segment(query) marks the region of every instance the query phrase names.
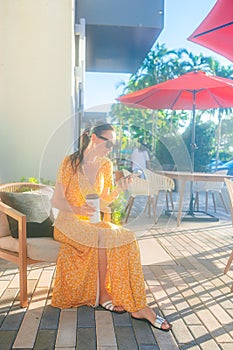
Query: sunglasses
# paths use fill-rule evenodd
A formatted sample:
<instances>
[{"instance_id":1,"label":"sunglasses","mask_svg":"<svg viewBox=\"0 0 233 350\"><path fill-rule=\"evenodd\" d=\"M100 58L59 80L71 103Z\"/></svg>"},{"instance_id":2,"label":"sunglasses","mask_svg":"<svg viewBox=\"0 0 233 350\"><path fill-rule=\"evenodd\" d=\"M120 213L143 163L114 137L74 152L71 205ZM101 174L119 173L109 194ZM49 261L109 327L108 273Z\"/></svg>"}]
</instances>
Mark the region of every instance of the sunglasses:
<instances>
[{"instance_id":1,"label":"sunglasses","mask_svg":"<svg viewBox=\"0 0 233 350\"><path fill-rule=\"evenodd\" d=\"M106 143L106 148L110 148L109 149L113 147L114 145L114 143L110 140L100 135L100 136L95 135L98 137L98 138L104 140Z\"/></svg>"}]
</instances>

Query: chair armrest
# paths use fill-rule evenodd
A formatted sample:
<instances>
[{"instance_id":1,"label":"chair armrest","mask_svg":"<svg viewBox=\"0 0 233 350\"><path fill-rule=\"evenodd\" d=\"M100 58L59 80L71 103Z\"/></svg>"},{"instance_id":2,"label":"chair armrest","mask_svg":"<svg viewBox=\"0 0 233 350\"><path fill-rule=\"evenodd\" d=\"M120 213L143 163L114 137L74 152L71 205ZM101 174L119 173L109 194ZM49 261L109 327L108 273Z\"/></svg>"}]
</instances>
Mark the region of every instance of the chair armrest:
<instances>
[{"instance_id":1,"label":"chair armrest","mask_svg":"<svg viewBox=\"0 0 233 350\"><path fill-rule=\"evenodd\" d=\"M0 211L16 220L18 223L18 227L19 247L19 262L23 264L23 259L26 258L27 254L27 250L26 233L26 215L25 215L18 211L12 208L4 203L0 201Z\"/></svg>"},{"instance_id":2,"label":"chair armrest","mask_svg":"<svg viewBox=\"0 0 233 350\"><path fill-rule=\"evenodd\" d=\"M13 218L19 222L22 218L22 217L26 217L25 215L9 206L4 203L0 201L0 211L9 216Z\"/></svg>"}]
</instances>

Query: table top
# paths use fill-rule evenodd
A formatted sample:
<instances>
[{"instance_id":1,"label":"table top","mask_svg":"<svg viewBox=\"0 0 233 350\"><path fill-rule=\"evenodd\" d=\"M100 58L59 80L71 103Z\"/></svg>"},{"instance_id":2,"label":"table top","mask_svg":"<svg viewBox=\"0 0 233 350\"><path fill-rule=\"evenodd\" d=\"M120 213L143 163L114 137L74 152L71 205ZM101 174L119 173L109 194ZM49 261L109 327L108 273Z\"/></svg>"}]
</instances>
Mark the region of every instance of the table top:
<instances>
[{"instance_id":1,"label":"table top","mask_svg":"<svg viewBox=\"0 0 233 350\"><path fill-rule=\"evenodd\" d=\"M201 172L175 171L163 171L159 173L161 173L164 175L174 179L181 180L200 181L208 181L219 182L223 182L225 178L228 179L232 179L233 177L233 175L227 175L216 173L205 173Z\"/></svg>"}]
</instances>

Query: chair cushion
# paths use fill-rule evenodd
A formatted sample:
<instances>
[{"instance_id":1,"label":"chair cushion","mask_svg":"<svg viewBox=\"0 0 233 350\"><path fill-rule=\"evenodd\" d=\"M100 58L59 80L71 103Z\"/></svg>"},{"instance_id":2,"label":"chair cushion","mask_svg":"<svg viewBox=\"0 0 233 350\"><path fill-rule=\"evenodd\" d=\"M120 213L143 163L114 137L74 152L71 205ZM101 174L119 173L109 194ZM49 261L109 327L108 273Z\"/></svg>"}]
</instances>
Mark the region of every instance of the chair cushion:
<instances>
[{"instance_id":1,"label":"chair cushion","mask_svg":"<svg viewBox=\"0 0 233 350\"><path fill-rule=\"evenodd\" d=\"M6 214L5 214L1 212L0 213L0 237L2 237L7 236L11 234L9 225Z\"/></svg>"},{"instance_id":2,"label":"chair cushion","mask_svg":"<svg viewBox=\"0 0 233 350\"><path fill-rule=\"evenodd\" d=\"M53 221L50 216L51 212L51 205L49 196L36 191L29 192L25 192L21 193L14 192L1 192L0 196L2 201L13 208L26 215L27 224L27 237L53 237ZM10 217L8 218L11 234L14 238L18 238L18 224L16 220Z\"/></svg>"},{"instance_id":3,"label":"chair cushion","mask_svg":"<svg viewBox=\"0 0 233 350\"><path fill-rule=\"evenodd\" d=\"M56 262L57 257L60 246L60 243L56 241L52 238L46 237L42 237L44 238L28 238L27 241L27 256L32 259L35 260L51 262ZM1 237L0 240L0 248L13 252L19 252L19 240L14 238L10 235L11 236Z\"/></svg>"}]
</instances>

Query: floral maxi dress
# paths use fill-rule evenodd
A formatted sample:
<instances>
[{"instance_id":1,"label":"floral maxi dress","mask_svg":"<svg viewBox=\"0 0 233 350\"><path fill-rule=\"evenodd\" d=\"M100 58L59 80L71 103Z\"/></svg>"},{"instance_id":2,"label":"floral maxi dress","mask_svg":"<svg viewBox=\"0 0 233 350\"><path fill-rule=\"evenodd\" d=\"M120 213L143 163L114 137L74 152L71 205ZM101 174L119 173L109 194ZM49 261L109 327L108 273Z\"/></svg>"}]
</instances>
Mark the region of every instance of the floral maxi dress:
<instances>
[{"instance_id":1,"label":"floral maxi dress","mask_svg":"<svg viewBox=\"0 0 233 350\"><path fill-rule=\"evenodd\" d=\"M62 243L58 256L55 283L52 298L52 306L62 308L66 308L77 307L83 305L93 306L98 306L99 293L98 272L98 251L101 247L106 249L107 264L106 289L111 296L113 304L122 306L127 312L134 312L143 308L147 305L146 300L144 278L141 265L139 248L133 232L120 226L104 221L94 224L90 223L88 218L79 216L72 213L64 212L60 211L55 221L54 234L54 239ZM110 192L109 198L103 198L102 193L104 188L111 188L112 184L112 162L106 158L99 158L100 162L95 184L91 185L85 175L79 171L74 174L69 157L66 157L60 167L57 178L57 182L62 184L65 192L65 196L70 204L79 206L85 202L85 196L95 191L101 199L106 201L112 200Z\"/></svg>"}]
</instances>

